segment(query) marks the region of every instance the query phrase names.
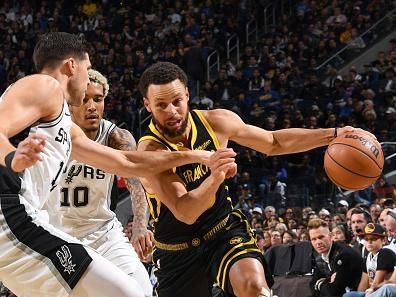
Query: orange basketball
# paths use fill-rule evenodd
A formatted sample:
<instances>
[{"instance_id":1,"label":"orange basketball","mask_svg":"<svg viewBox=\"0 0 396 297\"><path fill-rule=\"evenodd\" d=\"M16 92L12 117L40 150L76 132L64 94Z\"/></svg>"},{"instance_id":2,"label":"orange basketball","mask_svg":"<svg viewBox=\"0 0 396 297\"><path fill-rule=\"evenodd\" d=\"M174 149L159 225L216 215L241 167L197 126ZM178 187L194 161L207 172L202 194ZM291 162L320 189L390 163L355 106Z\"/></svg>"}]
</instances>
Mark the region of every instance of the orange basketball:
<instances>
[{"instance_id":1,"label":"orange basketball","mask_svg":"<svg viewBox=\"0 0 396 297\"><path fill-rule=\"evenodd\" d=\"M334 139L329 145L326 151L324 161L324 167L328 176L335 184L344 189L349 190L356 190L365 189L376 181L380 175L382 171L384 163L384 158L381 146L370 134L363 132L350 132L342 135Z\"/></svg>"}]
</instances>

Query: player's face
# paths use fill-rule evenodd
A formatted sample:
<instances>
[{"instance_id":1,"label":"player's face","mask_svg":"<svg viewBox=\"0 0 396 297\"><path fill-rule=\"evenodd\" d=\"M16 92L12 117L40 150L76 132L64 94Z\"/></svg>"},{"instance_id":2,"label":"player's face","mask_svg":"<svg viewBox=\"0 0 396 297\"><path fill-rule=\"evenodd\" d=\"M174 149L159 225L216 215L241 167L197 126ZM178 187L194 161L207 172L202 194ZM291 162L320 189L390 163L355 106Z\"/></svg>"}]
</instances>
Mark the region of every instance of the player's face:
<instances>
[{"instance_id":1,"label":"player's face","mask_svg":"<svg viewBox=\"0 0 396 297\"><path fill-rule=\"evenodd\" d=\"M152 113L154 125L168 138L172 138L181 136L185 133L188 123L188 105L189 95L187 89L179 79L177 79L167 84L159 85L152 84L148 87L147 98L144 99L145 106L148 111Z\"/></svg>"},{"instance_id":2,"label":"player's face","mask_svg":"<svg viewBox=\"0 0 396 297\"><path fill-rule=\"evenodd\" d=\"M314 229L309 230L309 234L312 245L317 252L321 254L327 254L330 249L331 243L331 238L329 229L321 226L321 227Z\"/></svg>"},{"instance_id":3,"label":"player's face","mask_svg":"<svg viewBox=\"0 0 396 297\"><path fill-rule=\"evenodd\" d=\"M68 104L74 106L81 106L86 92L89 81L88 71L91 67L90 59L87 53L84 59L74 59L74 64L72 72L72 75L70 79L70 83L68 89L69 94L70 98Z\"/></svg>"},{"instance_id":4,"label":"player's face","mask_svg":"<svg viewBox=\"0 0 396 297\"><path fill-rule=\"evenodd\" d=\"M73 120L77 125L81 127L83 131L97 131L99 127L104 111L104 89L102 84L95 82L91 82L88 86L81 106L75 106L70 108L71 112L72 112Z\"/></svg>"}]
</instances>

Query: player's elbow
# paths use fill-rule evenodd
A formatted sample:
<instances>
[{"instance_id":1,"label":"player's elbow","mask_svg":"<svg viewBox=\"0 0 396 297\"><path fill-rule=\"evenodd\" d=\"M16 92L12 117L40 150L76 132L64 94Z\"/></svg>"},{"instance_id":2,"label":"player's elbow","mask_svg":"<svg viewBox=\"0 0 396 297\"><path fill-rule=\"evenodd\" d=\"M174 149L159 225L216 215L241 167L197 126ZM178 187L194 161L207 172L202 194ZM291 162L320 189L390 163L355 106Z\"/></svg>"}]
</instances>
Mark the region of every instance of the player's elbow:
<instances>
[{"instance_id":1,"label":"player's elbow","mask_svg":"<svg viewBox=\"0 0 396 297\"><path fill-rule=\"evenodd\" d=\"M180 203L176 203L174 211L174 216L175 214L176 219L188 225L192 225L193 224L197 221L198 217L195 213L191 212L191 208L189 209L184 208Z\"/></svg>"},{"instance_id":2,"label":"player's elbow","mask_svg":"<svg viewBox=\"0 0 396 297\"><path fill-rule=\"evenodd\" d=\"M283 154L284 149L283 148L280 144L276 137L277 136L273 136L272 142L270 147L269 147L267 152L265 152L267 156L273 156Z\"/></svg>"}]
</instances>

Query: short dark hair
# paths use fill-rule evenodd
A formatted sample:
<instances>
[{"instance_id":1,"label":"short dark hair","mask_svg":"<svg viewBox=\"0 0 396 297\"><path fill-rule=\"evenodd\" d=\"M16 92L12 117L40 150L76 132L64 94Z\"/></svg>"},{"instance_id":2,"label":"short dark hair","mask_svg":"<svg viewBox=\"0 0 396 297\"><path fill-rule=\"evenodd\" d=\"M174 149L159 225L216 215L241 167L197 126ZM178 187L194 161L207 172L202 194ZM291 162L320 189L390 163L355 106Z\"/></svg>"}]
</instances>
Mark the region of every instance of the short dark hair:
<instances>
[{"instance_id":1,"label":"short dark hair","mask_svg":"<svg viewBox=\"0 0 396 297\"><path fill-rule=\"evenodd\" d=\"M36 70L40 72L46 67L55 67L57 63L66 58L72 57L80 59L84 59L87 52L87 44L84 38L76 35L64 32L50 32L52 33L45 34L41 36L34 49L33 58Z\"/></svg>"},{"instance_id":2,"label":"short dark hair","mask_svg":"<svg viewBox=\"0 0 396 297\"><path fill-rule=\"evenodd\" d=\"M187 76L183 70L178 66L172 63L168 62L159 62L152 65L144 71L140 79L139 84L139 89L143 97L147 97L147 91L150 84L160 85L169 83L177 79L179 79L186 87L188 81Z\"/></svg>"},{"instance_id":3,"label":"short dark hair","mask_svg":"<svg viewBox=\"0 0 396 297\"><path fill-rule=\"evenodd\" d=\"M364 209L359 207L360 208L356 208L352 210L351 215L352 218L352 215L357 214L363 214L364 217L367 223L372 222L372 218L369 212Z\"/></svg>"}]
</instances>

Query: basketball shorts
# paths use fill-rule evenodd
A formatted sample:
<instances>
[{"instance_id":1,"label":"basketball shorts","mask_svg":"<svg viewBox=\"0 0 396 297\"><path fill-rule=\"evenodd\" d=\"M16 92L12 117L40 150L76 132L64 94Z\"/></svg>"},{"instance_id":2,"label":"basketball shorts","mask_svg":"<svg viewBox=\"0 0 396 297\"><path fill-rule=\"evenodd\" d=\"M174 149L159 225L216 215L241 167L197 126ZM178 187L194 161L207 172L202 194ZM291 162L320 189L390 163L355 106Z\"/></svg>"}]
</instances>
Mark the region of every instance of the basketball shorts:
<instances>
[{"instance_id":1,"label":"basketball shorts","mask_svg":"<svg viewBox=\"0 0 396 297\"><path fill-rule=\"evenodd\" d=\"M213 284L217 284L225 293L224 296L235 296L232 289L229 279L229 274L231 266L240 259L247 258L254 258L259 260L263 265L267 282L270 287L273 283L271 274L268 269L263 256L256 244L255 238L245 217L240 211L234 210L228 217L226 222L219 232L215 232L213 238L206 240L202 237L191 238L191 243L166 244L156 242L156 246L153 254L153 261L155 265L155 271L158 281L154 292L160 297L211 297Z\"/></svg>"},{"instance_id":2,"label":"basketball shorts","mask_svg":"<svg viewBox=\"0 0 396 297\"><path fill-rule=\"evenodd\" d=\"M47 297L68 296L88 267L92 259L82 244L76 239L50 225L47 221L40 216L38 211L25 201L22 196L14 195L1 195L0 200L0 222L1 226L0 239L0 278L4 284L19 297L30 297L34 296Z\"/></svg>"},{"instance_id":3,"label":"basketball shorts","mask_svg":"<svg viewBox=\"0 0 396 297\"><path fill-rule=\"evenodd\" d=\"M102 256L114 264L124 272L134 278L141 287L145 296L152 296L153 289L149 277L148 273L144 266L141 262L128 238L124 235L122 225L117 219L114 219L108 223L112 226L105 226L101 229L109 229L104 234L100 229L98 232L98 237L95 233L92 233L85 238L79 238L83 244L86 244L97 252Z\"/></svg>"}]
</instances>

